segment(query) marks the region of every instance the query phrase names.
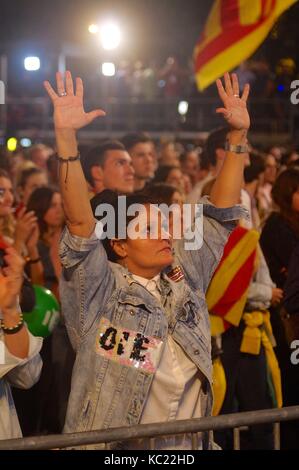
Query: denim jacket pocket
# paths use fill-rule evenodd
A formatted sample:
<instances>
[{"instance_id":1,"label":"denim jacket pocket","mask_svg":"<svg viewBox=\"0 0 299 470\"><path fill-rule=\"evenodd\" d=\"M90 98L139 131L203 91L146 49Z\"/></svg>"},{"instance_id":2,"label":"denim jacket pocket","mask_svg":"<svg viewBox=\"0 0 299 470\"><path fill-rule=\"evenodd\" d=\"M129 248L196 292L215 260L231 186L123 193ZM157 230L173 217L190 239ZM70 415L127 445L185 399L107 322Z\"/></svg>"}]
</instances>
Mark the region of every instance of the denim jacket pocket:
<instances>
[{"instance_id":1,"label":"denim jacket pocket","mask_svg":"<svg viewBox=\"0 0 299 470\"><path fill-rule=\"evenodd\" d=\"M135 324L137 329L141 332L143 332L147 326L149 315L154 312L154 307L148 304L143 300L139 298L132 296L126 296L117 300L117 306L116 310L114 314L114 321L122 323L125 320L131 324Z\"/></svg>"}]
</instances>

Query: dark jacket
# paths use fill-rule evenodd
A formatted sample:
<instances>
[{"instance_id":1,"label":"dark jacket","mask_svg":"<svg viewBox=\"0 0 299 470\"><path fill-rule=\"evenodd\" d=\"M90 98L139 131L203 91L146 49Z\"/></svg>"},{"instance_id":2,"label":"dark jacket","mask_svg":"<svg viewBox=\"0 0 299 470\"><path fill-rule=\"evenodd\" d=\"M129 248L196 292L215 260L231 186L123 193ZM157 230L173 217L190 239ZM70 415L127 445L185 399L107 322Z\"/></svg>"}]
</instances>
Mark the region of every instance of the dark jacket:
<instances>
[{"instance_id":1,"label":"dark jacket","mask_svg":"<svg viewBox=\"0 0 299 470\"><path fill-rule=\"evenodd\" d=\"M299 312L299 242L292 254L288 270L288 274L286 283L284 291L285 295L284 299L283 304L287 312L291 315Z\"/></svg>"},{"instance_id":2,"label":"dark jacket","mask_svg":"<svg viewBox=\"0 0 299 470\"><path fill-rule=\"evenodd\" d=\"M291 257L292 254L299 240L299 236L295 232L284 217L278 213L273 212L266 222L261 235L260 242L264 255L270 271L271 278L279 288L283 288L287 278L287 272Z\"/></svg>"}]
</instances>

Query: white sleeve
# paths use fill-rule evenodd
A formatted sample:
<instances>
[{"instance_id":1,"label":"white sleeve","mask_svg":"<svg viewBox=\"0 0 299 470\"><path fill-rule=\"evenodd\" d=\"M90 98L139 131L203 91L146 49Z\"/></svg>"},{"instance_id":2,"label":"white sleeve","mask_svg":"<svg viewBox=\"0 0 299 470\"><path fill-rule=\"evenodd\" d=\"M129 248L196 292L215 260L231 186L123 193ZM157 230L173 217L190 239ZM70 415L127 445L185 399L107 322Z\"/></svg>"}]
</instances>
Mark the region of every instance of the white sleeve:
<instances>
[{"instance_id":1,"label":"white sleeve","mask_svg":"<svg viewBox=\"0 0 299 470\"><path fill-rule=\"evenodd\" d=\"M4 377L10 384L19 388L29 388L36 383L39 378L42 366L42 361L39 352L42 346L43 341L42 338L34 337L28 330L29 340L29 350L28 357L22 359L11 354L5 345L2 331L0 334L0 378Z\"/></svg>"}]
</instances>

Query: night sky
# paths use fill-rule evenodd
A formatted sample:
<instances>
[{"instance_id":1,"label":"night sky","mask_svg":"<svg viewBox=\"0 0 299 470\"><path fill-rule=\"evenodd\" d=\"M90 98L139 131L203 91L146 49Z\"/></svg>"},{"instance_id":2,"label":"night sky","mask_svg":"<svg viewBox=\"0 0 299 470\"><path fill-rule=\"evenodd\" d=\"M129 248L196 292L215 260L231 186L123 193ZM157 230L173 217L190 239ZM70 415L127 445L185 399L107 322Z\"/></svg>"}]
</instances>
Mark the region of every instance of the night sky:
<instances>
[{"instance_id":1,"label":"night sky","mask_svg":"<svg viewBox=\"0 0 299 470\"><path fill-rule=\"evenodd\" d=\"M35 75L37 88L44 78L50 78L57 67L57 59L62 43L72 44L78 51L78 46L88 52L89 65L84 59L76 60L68 59L67 67L81 74L88 73L88 67L92 67L103 59L107 59L118 62L122 59L133 61L140 59L146 63L154 59L157 65L161 66L169 55L175 55L184 66L192 56L194 46L203 28L213 0L43 0L0 0L0 53L6 53L9 59L9 81L12 86L18 79L23 81L22 87L25 93L25 79L30 80L23 73L23 59L28 55L38 55L43 61L44 65L40 73ZM268 38L256 53L256 57L262 57L269 61L273 69L280 58L290 56L299 63L299 2L283 15ZM94 37L88 31L88 24L97 22L106 18L116 19L123 30L124 39L120 48L108 57L104 56Z\"/></svg>"},{"instance_id":2,"label":"night sky","mask_svg":"<svg viewBox=\"0 0 299 470\"><path fill-rule=\"evenodd\" d=\"M41 45L47 43L54 44L64 41L79 43L85 45L91 40L90 35L87 30L89 24L103 18L111 16L116 18L124 30L125 39L122 52L126 56L134 55L135 57L139 55L153 56L157 54L169 54L177 51L178 55L190 54L203 26L213 0L84 0L0 0L0 37L2 48L8 42L21 42L25 44L36 41Z\"/></svg>"},{"instance_id":3,"label":"night sky","mask_svg":"<svg viewBox=\"0 0 299 470\"><path fill-rule=\"evenodd\" d=\"M123 29L125 39L118 53L126 58L151 58L175 54L181 58L192 55L193 47L202 29L213 0L48 0L0 0L0 48L5 50L9 46L15 45L24 49L44 48L48 50L59 46L64 41L80 44L84 47L89 46L92 40L87 30L88 25L92 22L111 16L116 18ZM272 55L298 55L299 31L298 27L299 15L299 3L283 15L276 29L276 38L272 36L263 46L262 53L268 55L271 61Z\"/></svg>"}]
</instances>

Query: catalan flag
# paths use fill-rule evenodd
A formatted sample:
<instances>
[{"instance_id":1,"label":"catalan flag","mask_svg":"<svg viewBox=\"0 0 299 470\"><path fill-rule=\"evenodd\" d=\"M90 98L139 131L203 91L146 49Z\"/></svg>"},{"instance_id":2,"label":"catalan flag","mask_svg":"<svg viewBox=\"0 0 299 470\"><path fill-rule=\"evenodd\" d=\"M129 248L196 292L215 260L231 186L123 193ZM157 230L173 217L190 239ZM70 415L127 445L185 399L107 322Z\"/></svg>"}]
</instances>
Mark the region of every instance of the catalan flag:
<instances>
[{"instance_id":1,"label":"catalan flag","mask_svg":"<svg viewBox=\"0 0 299 470\"><path fill-rule=\"evenodd\" d=\"M194 55L196 79L199 90L203 90L211 84L225 72L232 70L245 60L250 57L265 39L280 15L291 6L297 2L297 0L215 0L207 21L203 32L195 48Z\"/></svg>"},{"instance_id":2,"label":"catalan flag","mask_svg":"<svg viewBox=\"0 0 299 470\"><path fill-rule=\"evenodd\" d=\"M210 284L206 297L209 312L210 312L211 329L212 337L221 334L231 326L238 326L243 314L247 298L248 289L256 267L257 257L257 250L259 235L257 231L253 230L247 230L239 225L231 234L225 247L222 258L215 272Z\"/></svg>"}]
</instances>

